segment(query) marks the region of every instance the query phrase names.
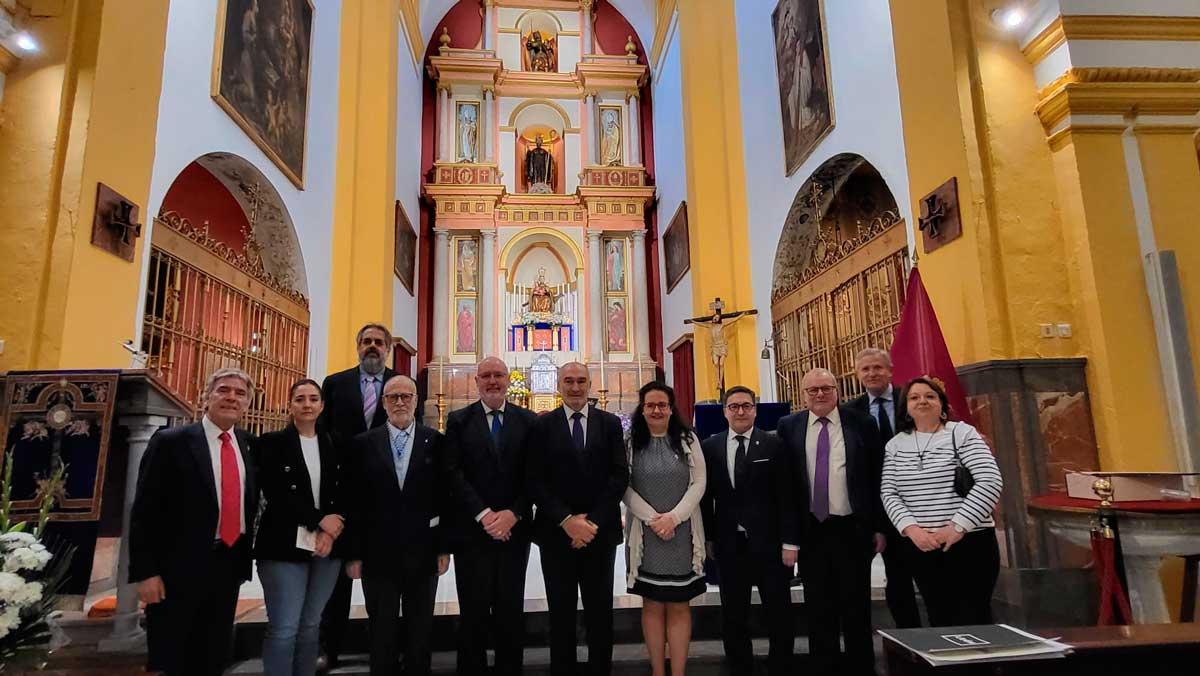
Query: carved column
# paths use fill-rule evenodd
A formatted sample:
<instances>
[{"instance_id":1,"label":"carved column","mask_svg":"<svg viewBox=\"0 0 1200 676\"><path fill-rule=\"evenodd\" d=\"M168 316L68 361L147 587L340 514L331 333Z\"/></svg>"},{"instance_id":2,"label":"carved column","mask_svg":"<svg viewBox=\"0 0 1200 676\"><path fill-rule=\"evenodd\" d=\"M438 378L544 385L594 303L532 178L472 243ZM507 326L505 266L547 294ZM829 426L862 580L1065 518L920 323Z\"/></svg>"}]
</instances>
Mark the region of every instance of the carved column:
<instances>
[{"instance_id":1,"label":"carved column","mask_svg":"<svg viewBox=\"0 0 1200 676\"><path fill-rule=\"evenodd\" d=\"M493 122L493 90L489 87L484 89L484 100L481 112L480 128L484 138L484 162L489 163L493 162L495 157L495 143L496 141L495 126Z\"/></svg>"},{"instance_id":2,"label":"carved column","mask_svg":"<svg viewBox=\"0 0 1200 676\"><path fill-rule=\"evenodd\" d=\"M494 48L493 36L494 24L493 10L494 0L483 0L483 48L489 50Z\"/></svg>"},{"instance_id":3,"label":"carved column","mask_svg":"<svg viewBox=\"0 0 1200 676\"><path fill-rule=\"evenodd\" d=\"M496 302L495 294L496 282L496 269L495 252L496 228L481 229L481 238L482 242L481 251L482 262L481 268L481 297L479 301L480 337L480 346L479 353L483 356L496 354L495 340L497 332L494 310Z\"/></svg>"},{"instance_id":4,"label":"carved column","mask_svg":"<svg viewBox=\"0 0 1200 676\"><path fill-rule=\"evenodd\" d=\"M628 100L629 122L630 133L629 138L630 152L628 164L632 166L641 166L639 113L640 103L640 98L637 92L631 94Z\"/></svg>"},{"instance_id":5,"label":"carved column","mask_svg":"<svg viewBox=\"0 0 1200 676\"><path fill-rule=\"evenodd\" d=\"M587 234L589 270L588 279L589 333L589 361L598 362L601 356L601 352L604 348L602 342L604 321L603 270L600 241L601 232L597 230L589 230Z\"/></svg>"},{"instance_id":6,"label":"carved column","mask_svg":"<svg viewBox=\"0 0 1200 676\"><path fill-rule=\"evenodd\" d=\"M145 633L139 625L140 614L136 584L128 582L130 564L129 541L129 524L141 462L149 440L157 430L168 424L169 420L166 416L146 415L120 417L117 422L128 430L128 459L126 467L126 488L124 500L122 522L125 526L120 545L118 567L117 607L111 634L99 642L98 650L102 652L127 652L145 648Z\"/></svg>"},{"instance_id":7,"label":"carved column","mask_svg":"<svg viewBox=\"0 0 1200 676\"><path fill-rule=\"evenodd\" d=\"M589 55L593 53L592 22L592 12L593 0L581 0L582 19L581 26L582 54Z\"/></svg>"},{"instance_id":8,"label":"carved column","mask_svg":"<svg viewBox=\"0 0 1200 676\"><path fill-rule=\"evenodd\" d=\"M629 265L633 274L632 278L633 290L636 306L635 319L638 360L643 360L649 357L649 334L646 249L645 242L646 230L635 230L632 234L633 241L632 256Z\"/></svg>"},{"instance_id":9,"label":"carved column","mask_svg":"<svg viewBox=\"0 0 1200 676\"><path fill-rule=\"evenodd\" d=\"M633 164L631 154L632 150L631 136L632 124L630 112L630 96L625 95L622 105L623 110L622 119L623 128L621 141L623 146L622 164L629 167Z\"/></svg>"},{"instance_id":10,"label":"carved column","mask_svg":"<svg viewBox=\"0 0 1200 676\"><path fill-rule=\"evenodd\" d=\"M445 358L448 354L448 310L450 277L452 269L450 259L449 235L447 230L443 228L435 228L434 255L433 259L434 271L434 300L433 317L434 327L433 340L434 344L432 354L435 359Z\"/></svg>"},{"instance_id":11,"label":"carved column","mask_svg":"<svg viewBox=\"0 0 1200 676\"><path fill-rule=\"evenodd\" d=\"M596 125L597 121L595 114L595 95L590 92L585 96L584 103L584 127L586 130L586 135L584 141L586 145L586 164L592 166L597 165L597 153L598 137Z\"/></svg>"},{"instance_id":12,"label":"carved column","mask_svg":"<svg viewBox=\"0 0 1200 676\"><path fill-rule=\"evenodd\" d=\"M448 157L451 146L452 126L449 122L451 116L448 87L438 86L437 113L438 126L437 133L437 162L444 162L453 161Z\"/></svg>"}]
</instances>

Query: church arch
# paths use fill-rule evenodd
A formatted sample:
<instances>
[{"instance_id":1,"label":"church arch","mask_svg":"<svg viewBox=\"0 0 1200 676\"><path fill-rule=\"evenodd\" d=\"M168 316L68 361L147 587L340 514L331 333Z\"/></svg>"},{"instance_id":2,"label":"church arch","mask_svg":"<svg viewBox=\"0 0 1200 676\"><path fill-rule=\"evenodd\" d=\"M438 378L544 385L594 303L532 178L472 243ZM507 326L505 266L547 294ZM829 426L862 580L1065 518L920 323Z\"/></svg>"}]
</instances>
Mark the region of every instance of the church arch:
<instances>
[{"instance_id":1,"label":"church arch","mask_svg":"<svg viewBox=\"0 0 1200 676\"><path fill-rule=\"evenodd\" d=\"M855 396L862 390L854 373L854 356L865 347L889 348L900 315L907 264L907 234L893 194L875 167L861 155L845 152L827 160L801 185L786 216L774 259L771 310L776 349L776 370L780 400L790 400L796 409L801 405L800 380L807 370L820 366L834 371L843 397Z\"/></svg>"},{"instance_id":2,"label":"church arch","mask_svg":"<svg viewBox=\"0 0 1200 676\"><path fill-rule=\"evenodd\" d=\"M561 21L552 13L539 9L529 9L518 16L515 25L522 35L533 29L541 30L545 30L549 29L552 35L556 36L564 30Z\"/></svg>"},{"instance_id":3,"label":"church arch","mask_svg":"<svg viewBox=\"0 0 1200 676\"><path fill-rule=\"evenodd\" d=\"M573 239L555 228L540 226L525 229L511 239L502 247L499 257L499 267L504 277L507 286L511 288L520 260L530 247L537 243L546 243L559 259L563 261L564 272L570 276L568 282L577 282L579 272L584 268L584 259L582 251Z\"/></svg>"},{"instance_id":4,"label":"church arch","mask_svg":"<svg viewBox=\"0 0 1200 676\"><path fill-rule=\"evenodd\" d=\"M547 99L535 99L526 99L514 107L509 116L507 127L513 129L519 133L522 127L534 124L542 124L547 126L556 127L560 134L580 131L572 123L569 113L557 102Z\"/></svg>"}]
</instances>

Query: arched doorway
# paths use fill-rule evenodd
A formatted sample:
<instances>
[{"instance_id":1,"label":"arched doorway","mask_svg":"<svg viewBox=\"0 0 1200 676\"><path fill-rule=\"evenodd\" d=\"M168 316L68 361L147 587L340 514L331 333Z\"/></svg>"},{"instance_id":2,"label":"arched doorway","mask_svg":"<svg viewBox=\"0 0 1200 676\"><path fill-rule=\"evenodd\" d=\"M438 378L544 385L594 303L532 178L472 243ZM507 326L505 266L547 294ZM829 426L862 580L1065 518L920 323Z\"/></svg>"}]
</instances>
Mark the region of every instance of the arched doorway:
<instances>
[{"instance_id":1,"label":"arched doorway","mask_svg":"<svg viewBox=\"0 0 1200 676\"><path fill-rule=\"evenodd\" d=\"M148 355L147 367L155 371L174 392L193 406L196 417L201 415L201 393L207 374L219 367L240 367L254 378L256 394L243 424L255 434L285 426L287 391L291 383L306 375L310 318L305 269L298 240L287 208L267 178L245 159L228 153L209 153L188 164L173 181L153 222L141 350Z\"/></svg>"},{"instance_id":2,"label":"arched doorway","mask_svg":"<svg viewBox=\"0 0 1200 676\"><path fill-rule=\"evenodd\" d=\"M859 395L861 388L854 373L854 355L867 346L890 348L902 305L907 261L907 233L891 192L877 170L862 156L846 153L830 158L809 177L799 190L787 216L775 257L772 292L772 322L776 348L776 374L780 400L790 400L794 409L801 408L800 383L804 373L814 367L827 367L837 376L840 394L846 398Z\"/></svg>"}]
</instances>

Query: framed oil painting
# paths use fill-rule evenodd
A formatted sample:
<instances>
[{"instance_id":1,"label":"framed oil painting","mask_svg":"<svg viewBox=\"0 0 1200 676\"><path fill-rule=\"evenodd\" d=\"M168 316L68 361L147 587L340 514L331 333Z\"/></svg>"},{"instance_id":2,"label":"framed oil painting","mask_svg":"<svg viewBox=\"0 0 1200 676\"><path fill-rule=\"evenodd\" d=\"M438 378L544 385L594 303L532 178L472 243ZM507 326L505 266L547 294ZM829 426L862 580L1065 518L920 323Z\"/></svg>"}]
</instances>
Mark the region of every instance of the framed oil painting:
<instances>
[{"instance_id":1,"label":"framed oil painting","mask_svg":"<svg viewBox=\"0 0 1200 676\"><path fill-rule=\"evenodd\" d=\"M219 6L211 92L213 98L297 187L303 189L307 116L314 9L311 0L218 0Z\"/></svg>"},{"instance_id":2,"label":"framed oil painting","mask_svg":"<svg viewBox=\"0 0 1200 676\"><path fill-rule=\"evenodd\" d=\"M663 235L664 261L668 295L681 280L690 267L690 251L687 210L687 205L684 200L679 206L666 230Z\"/></svg>"},{"instance_id":3,"label":"framed oil painting","mask_svg":"<svg viewBox=\"0 0 1200 676\"><path fill-rule=\"evenodd\" d=\"M628 302L625 296L607 298L606 304L606 323L607 351L611 353L629 352L628 311Z\"/></svg>"},{"instance_id":4,"label":"framed oil painting","mask_svg":"<svg viewBox=\"0 0 1200 676\"><path fill-rule=\"evenodd\" d=\"M456 293L467 293L476 292L478 285L478 257L477 253L478 245L476 240L472 238L454 238L454 246L456 267L456 284L455 289Z\"/></svg>"},{"instance_id":5,"label":"framed oil painting","mask_svg":"<svg viewBox=\"0 0 1200 676\"><path fill-rule=\"evenodd\" d=\"M403 208L401 203L398 199L395 203L395 219L394 224L395 234L394 257L394 272L409 293L415 295L415 262L417 239L416 233Z\"/></svg>"},{"instance_id":6,"label":"framed oil painting","mask_svg":"<svg viewBox=\"0 0 1200 676\"><path fill-rule=\"evenodd\" d=\"M822 0L780 0L772 16L783 131L786 175L792 175L834 126L834 115Z\"/></svg>"},{"instance_id":7,"label":"framed oil painting","mask_svg":"<svg viewBox=\"0 0 1200 676\"><path fill-rule=\"evenodd\" d=\"M606 285L605 290L609 293L624 293L626 289L626 247L624 238L605 239L604 248L604 258Z\"/></svg>"},{"instance_id":8,"label":"framed oil painting","mask_svg":"<svg viewBox=\"0 0 1200 676\"><path fill-rule=\"evenodd\" d=\"M474 354L476 350L476 298L457 298L455 302L454 330L455 336L455 354Z\"/></svg>"}]
</instances>

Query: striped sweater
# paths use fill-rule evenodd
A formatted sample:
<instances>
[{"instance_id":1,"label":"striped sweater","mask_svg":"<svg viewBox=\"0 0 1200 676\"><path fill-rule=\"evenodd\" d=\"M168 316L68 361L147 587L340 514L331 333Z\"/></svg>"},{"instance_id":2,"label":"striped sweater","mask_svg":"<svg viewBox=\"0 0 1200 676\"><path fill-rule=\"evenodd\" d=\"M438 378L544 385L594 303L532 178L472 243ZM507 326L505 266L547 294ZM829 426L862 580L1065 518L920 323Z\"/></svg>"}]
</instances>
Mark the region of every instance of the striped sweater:
<instances>
[{"instance_id":1,"label":"striped sweater","mask_svg":"<svg viewBox=\"0 0 1200 676\"><path fill-rule=\"evenodd\" d=\"M910 432L898 434L886 444L881 486L881 496L888 517L900 532L914 524L927 529L939 528L953 521L968 531L995 527L992 515L1001 494L1002 480L997 464L987 444L973 426L959 422L949 422L933 434ZM959 460L968 468L976 484L964 499L954 491L955 457L955 442Z\"/></svg>"}]
</instances>

